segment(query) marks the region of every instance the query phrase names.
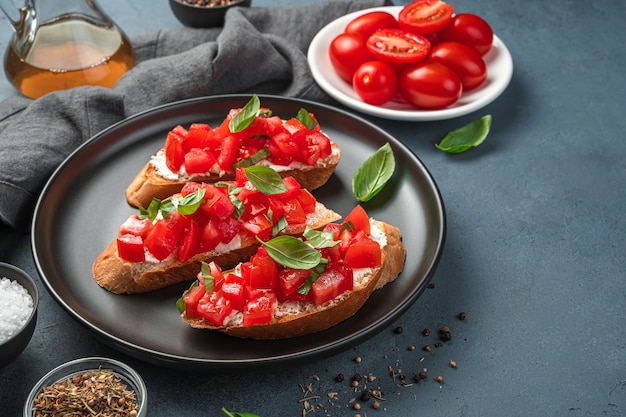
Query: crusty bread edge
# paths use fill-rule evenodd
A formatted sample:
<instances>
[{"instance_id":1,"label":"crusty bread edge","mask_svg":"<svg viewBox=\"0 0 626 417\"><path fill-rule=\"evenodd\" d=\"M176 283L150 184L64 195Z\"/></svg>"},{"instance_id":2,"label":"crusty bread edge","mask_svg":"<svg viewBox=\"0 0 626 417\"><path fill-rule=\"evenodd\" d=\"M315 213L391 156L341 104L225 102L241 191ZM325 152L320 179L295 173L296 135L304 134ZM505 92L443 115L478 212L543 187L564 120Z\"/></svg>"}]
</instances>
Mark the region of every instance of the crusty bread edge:
<instances>
[{"instance_id":1,"label":"crusty bread edge","mask_svg":"<svg viewBox=\"0 0 626 417\"><path fill-rule=\"evenodd\" d=\"M387 237L387 244L382 250L382 266L373 271L364 287L358 290L348 291L336 299L319 306L315 306L311 303L307 303L306 311L301 313L273 318L270 323L252 326L215 326L201 318L193 317L187 317L183 312L181 316L184 322L195 328L200 329L219 331L236 337L268 340L275 339L281 339L307 335L327 329L353 316L366 302L373 291L380 288L396 279L403 269L406 256L406 249L402 243L401 232L397 227L375 220L376 225L383 230Z\"/></svg>"},{"instance_id":2,"label":"crusty bread edge","mask_svg":"<svg viewBox=\"0 0 626 417\"><path fill-rule=\"evenodd\" d=\"M221 176L214 174L207 176L196 175L188 179L170 180L161 177L151 162L147 162L126 189L126 199L129 204L136 207L147 207L154 197L161 200L180 191L185 184L190 181L214 183L220 181L231 181L235 179L234 174L230 174ZM324 185L333 173L341 158L341 151L338 145L331 140L332 154L314 166L292 169L278 172L282 177L293 176L303 188L310 190L316 189Z\"/></svg>"},{"instance_id":3,"label":"crusty bread edge","mask_svg":"<svg viewBox=\"0 0 626 417\"><path fill-rule=\"evenodd\" d=\"M99 255L94 262L92 268L92 274L95 281L102 287L116 294L133 294L149 292L182 282L193 280L200 269L202 262L214 261L224 269L232 268L241 262L247 260L255 253L259 243L255 238L248 238L241 241L240 247L226 252L211 251L198 254L186 261L170 258L160 262L146 262L136 263L125 261L118 256L116 239L112 241ZM337 213L327 208L321 203L317 202L315 212L309 215L306 225L316 229L321 229L327 224L338 220L342 217ZM299 236L304 232L305 225L288 226L284 233Z\"/></svg>"}]
</instances>

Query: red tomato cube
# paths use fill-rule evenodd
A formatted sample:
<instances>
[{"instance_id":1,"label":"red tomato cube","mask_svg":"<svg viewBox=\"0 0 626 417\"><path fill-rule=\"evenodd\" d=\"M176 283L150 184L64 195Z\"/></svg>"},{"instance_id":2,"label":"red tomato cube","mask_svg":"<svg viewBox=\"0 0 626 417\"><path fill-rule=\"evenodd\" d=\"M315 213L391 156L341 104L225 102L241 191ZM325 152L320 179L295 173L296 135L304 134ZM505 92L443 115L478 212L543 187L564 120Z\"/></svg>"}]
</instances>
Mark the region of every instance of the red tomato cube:
<instances>
[{"instance_id":1,"label":"red tomato cube","mask_svg":"<svg viewBox=\"0 0 626 417\"><path fill-rule=\"evenodd\" d=\"M124 260L131 262L145 262L145 254L143 240L141 237L128 233L117 236L117 248L119 257Z\"/></svg>"},{"instance_id":2,"label":"red tomato cube","mask_svg":"<svg viewBox=\"0 0 626 417\"><path fill-rule=\"evenodd\" d=\"M266 323L270 322L273 316L274 306L276 298L275 294L272 292L266 292L247 302L243 312L243 325L246 326Z\"/></svg>"}]
</instances>

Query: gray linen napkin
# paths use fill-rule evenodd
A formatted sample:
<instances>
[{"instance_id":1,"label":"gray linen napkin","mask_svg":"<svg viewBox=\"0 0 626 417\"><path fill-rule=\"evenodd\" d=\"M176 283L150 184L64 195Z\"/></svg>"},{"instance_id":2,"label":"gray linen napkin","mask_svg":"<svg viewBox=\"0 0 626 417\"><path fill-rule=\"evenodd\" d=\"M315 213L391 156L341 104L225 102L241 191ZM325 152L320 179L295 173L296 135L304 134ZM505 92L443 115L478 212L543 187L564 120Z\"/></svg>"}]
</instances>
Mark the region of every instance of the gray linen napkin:
<instances>
[{"instance_id":1,"label":"gray linen napkin","mask_svg":"<svg viewBox=\"0 0 626 417\"><path fill-rule=\"evenodd\" d=\"M136 50L137 65L112 88L84 87L52 93L36 100L15 96L0 103L0 220L13 229L27 231L38 195L56 168L72 151L101 130L127 117L155 106L192 97L236 93L272 94L326 102L332 101L315 83L308 69L306 52L311 40L324 25L347 13L366 8L392 4L387 0L338 0L305 5L264 8L234 8L227 13L223 28L203 29L186 28L154 31L136 36L131 41Z\"/></svg>"}]
</instances>

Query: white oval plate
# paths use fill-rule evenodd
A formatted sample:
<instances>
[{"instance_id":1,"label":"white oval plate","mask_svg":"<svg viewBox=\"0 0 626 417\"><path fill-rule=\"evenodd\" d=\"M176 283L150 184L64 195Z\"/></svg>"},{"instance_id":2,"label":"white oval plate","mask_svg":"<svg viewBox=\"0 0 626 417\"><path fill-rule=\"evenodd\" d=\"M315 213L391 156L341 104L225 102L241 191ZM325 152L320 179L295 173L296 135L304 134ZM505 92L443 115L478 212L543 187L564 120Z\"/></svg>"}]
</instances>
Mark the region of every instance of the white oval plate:
<instances>
[{"instance_id":1,"label":"white oval plate","mask_svg":"<svg viewBox=\"0 0 626 417\"><path fill-rule=\"evenodd\" d=\"M324 91L342 104L366 114L388 119L408 121L431 121L449 119L465 115L475 111L491 103L506 89L512 77L513 71L513 62L509 51L503 42L495 35L491 50L483 57L487 65L488 76L485 81L480 87L468 92L464 92L458 101L450 107L439 110L420 110L405 101L400 96L381 106L375 106L363 102L354 91L351 85L340 78L334 70L329 57L328 52L331 41L342 32L350 21L359 16L374 11L386 11L397 17L403 6L391 6L366 9L345 15L326 25L313 39L308 50L308 59L311 71L315 80Z\"/></svg>"}]
</instances>

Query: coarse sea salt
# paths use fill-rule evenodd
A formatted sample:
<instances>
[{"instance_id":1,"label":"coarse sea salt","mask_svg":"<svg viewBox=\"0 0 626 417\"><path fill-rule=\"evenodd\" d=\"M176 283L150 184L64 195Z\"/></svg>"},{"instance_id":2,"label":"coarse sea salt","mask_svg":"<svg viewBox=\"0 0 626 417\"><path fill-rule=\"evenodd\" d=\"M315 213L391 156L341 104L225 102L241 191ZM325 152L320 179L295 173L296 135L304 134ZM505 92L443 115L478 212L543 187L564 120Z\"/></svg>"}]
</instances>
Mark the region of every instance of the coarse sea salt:
<instances>
[{"instance_id":1,"label":"coarse sea salt","mask_svg":"<svg viewBox=\"0 0 626 417\"><path fill-rule=\"evenodd\" d=\"M24 287L16 281L4 277L0 279L0 345L9 340L24 327L34 308L32 297Z\"/></svg>"}]
</instances>

